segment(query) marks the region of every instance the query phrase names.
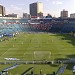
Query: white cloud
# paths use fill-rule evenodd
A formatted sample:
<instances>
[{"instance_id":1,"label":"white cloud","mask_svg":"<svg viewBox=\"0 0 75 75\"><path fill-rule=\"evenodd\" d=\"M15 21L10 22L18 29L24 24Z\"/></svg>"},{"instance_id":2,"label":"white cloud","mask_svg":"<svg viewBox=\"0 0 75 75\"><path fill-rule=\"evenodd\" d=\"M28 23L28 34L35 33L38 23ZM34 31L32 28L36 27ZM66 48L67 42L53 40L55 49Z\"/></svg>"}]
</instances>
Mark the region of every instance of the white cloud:
<instances>
[{"instance_id":1,"label":"white cloud","mask_svg":"<svg viewBox=\"0 0 75 75\"><path fill-rule=\"evenodd\" d=\"M64 4L60 1L56 0L57 1L52 1L53 4L59 5Z\"/></svg>"},{"instance_id":2,"label":"white cloud","mask_svg":"<svg viewBox=\"0 0 75 75\"><path fill-rule=\"evenodd\" d=\"M22 15L24 11L22 7L15 5L17 6L13 5L11 5L7 8L6 13L9 14L14 13L19 15L17 16L22 16Z\"/></svg>"},{"instance_id":3,"label":"white cloud","mask_svg":"<svg viewBox=\"0 0 75 75\"><path fill-rule=\"evenodd\" d=\"M10 9L15 10L22 10L22 8L14 5L12 5L11 4Z\"/></svg>"},{"instance_id":4,"label":"white cloud","mask_svg":"<svg viewBox=\"0 0 75 75\"><path fill-rule=\"evenodd\" d=\"M50 0L46 0L48 1Z\"/></svg>"},{"instance_id":5,"label":"white cloud","mask_svg":"<svg viewBox=\"0 0 75 75\"><path fill-rule=\"evenodd\" d=\"M60 16L60 12L55 11L51 11L47 10L48 11L44 12L44 16L46 16L48 13L54 17L55 15L55 17L59 17Z\"/></svg>"},{"instance_id":6,"label":"white cloud","mask_svg":"<svg viewBox=\"0 0 75 75\"><path fill-rule=\"evenodd\" d=\"M6 9L6 14L10 14L13 13L18 14L19 17L22 17L23 15L23 13L30 13L27 11L29 11L27 7L25 6L27 5L21 4L17 4L15 5L8 5L8 7Z\"/></svg>"},{"instance_id":7,"label":"white cloud","mask_svg":"<svg viewBox=\"0 0 75 75\"><path fill-rule=\"evenodd\" d=\"M74 1L74 13L75 11L75 0Z\"/></svg>"},{"instance_id":8,"label":"white cloud","mask_svg":"<svg viewBox=\"0 0 75 75\"><path fill-rule=\"evenodd\" d=\"M25 4L15 4L21 6L25 6Z\"/></svg>"}]
</instances>

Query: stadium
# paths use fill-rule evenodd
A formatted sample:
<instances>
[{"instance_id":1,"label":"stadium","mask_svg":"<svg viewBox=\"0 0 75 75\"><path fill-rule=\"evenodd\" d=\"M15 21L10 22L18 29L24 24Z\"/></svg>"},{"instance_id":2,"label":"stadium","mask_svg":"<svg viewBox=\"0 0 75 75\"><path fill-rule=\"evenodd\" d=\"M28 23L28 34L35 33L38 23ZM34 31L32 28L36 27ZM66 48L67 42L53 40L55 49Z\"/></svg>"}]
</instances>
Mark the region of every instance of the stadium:
<instances>
[{"instance_id":1,"label":"stadium","mask_svg":"<svg viewBox=\"0 0 75 75\"><path fill-rule=\"evenodd\" d=\"M73 73L73 67L75 64L75 37L69 33L62 34L57 32L58 33L53 32L49 32L49 29L48 31L44 30L43 31L39 30L39 31L35 29L37 27L33 28L29 24L27 19L0 19L0 74L3 75L33 75L62 75L60 74L67 75L72 75Z\"/></svg>"}]
</instances>

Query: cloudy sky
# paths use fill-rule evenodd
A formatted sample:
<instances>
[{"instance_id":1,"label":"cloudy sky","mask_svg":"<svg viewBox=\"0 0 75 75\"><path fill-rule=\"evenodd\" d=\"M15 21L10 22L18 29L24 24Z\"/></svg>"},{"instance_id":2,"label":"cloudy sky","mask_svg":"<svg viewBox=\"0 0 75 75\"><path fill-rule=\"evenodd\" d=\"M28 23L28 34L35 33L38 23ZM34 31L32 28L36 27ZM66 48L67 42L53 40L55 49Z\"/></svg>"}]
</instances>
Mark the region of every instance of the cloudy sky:
<instances>
[{"instance_id":1,"label":"cloudy sky","mask_svg":"<svg viewBox=\"0 0 75 75\"><path fill-rule=\"evenodd\" d=\"M49 13L53 16L57 16L56 17L60 16L60 11L62 11L64 9L68 10L70 15L70 13L75 13L75 0L1 0L0 3L1 5L5 6L6 10L6 14L13 13L15 13L19 15L19 16L23 16L22 15L23 12L28 13L29 13L29 4L33 3L34 2L42 2L44 6L44 14L45 16L48 12Z\"/></svg>"}]
</instances>

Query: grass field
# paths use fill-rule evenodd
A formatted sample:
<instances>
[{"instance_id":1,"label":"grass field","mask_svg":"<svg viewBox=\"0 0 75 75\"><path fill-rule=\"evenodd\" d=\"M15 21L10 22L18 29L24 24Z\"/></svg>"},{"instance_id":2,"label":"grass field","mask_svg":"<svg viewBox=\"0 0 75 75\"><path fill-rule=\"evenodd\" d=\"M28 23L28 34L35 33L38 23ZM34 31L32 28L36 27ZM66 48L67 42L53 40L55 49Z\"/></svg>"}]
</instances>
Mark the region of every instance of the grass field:
<instances>
[{"instance_id":1,"label":"grass field","mask_svg":"<svg viewBox=\"0 0 75 75\"><path fill-rule=\"evenodd\" d=\"M74 58L75 56L75 37L73 37L67 34L59 34L43 33L21 33L12 38L7 38L10 40L7 40L0 42L0 61L8 61L3 58L16 58L24 61L27 60L27 61L32 60L52 60L50 61L54 60L62 58L62 59L65 58ZM39 73L40 69L42 69L43 74L48 73L46 74L51 73L54 71L58 71L57 70L59 66L60 65L35 65L29 64L31 65L21 65L14 69L9 71L9 75L22 75L20 74L26 70L26 69L30 67L34 67L34 73L40 74ZM72 68L74 64L69 66L68 67L66 71L65 71L64 75L72 75ZM0 65L0 70L1 70L11 65Z\"/></svg>"}]
</instances>

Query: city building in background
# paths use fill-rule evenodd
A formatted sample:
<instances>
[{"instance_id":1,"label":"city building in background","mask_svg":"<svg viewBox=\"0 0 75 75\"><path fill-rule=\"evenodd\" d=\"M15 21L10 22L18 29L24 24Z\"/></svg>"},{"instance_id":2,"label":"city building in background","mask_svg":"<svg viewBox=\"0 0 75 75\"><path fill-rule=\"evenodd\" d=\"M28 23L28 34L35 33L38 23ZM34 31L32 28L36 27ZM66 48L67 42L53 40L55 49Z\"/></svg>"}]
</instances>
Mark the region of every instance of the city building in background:
<instances>
[{"instance_id":1,"label":"city building in background","mask_svg":"<svg viewBox=\"0 0 75 75\"><path fill-rule=\"evenodd\" d=\"M62 12L61 10L61 14L60 17L63 18L68 18L68 10L67 12L64 8Z\"/></svg>"},{"instance_id":2,"label":"city building in background","mask_svg":"<svg viewBox=\"0 0 75 75\"><path fill-rule=\"evenodd\" d=\"M18 17L17 14L12 13L12 14L5 15L5 17L10 17L17 18Z\"/></svg>"},{"instance_id":3,"label":"city building in background","mask_svg":"<svg viewBox=\"0 0 75 75\"><path fill-rule=\"evenodd\" d=\"M28 19L32 18L31 17L30 13L29 15L28 13Z\"/></svg>"},{"instance_id":4,"label":"city building in background","mask_svg":"<svg viewBox=\"0 0 75 75\"><path fill-rule=\"evenodd\" d=\"M23 13L23 18L28 19L32 18L31 17L30 14L26 13Z\"/></svg>"},{"instance_id":5,"label":"city building in background","mask_svg":"<svg viewBox=\"0 0 75 75\"><path fill-rule=\"evenodd\" d=\"M70 18L75 18L75 13L71 14L70 13Z\"/></svg>"},{"instance_id":6,"label":"city building in background","mask_svg":"<svg viewBox=\"0 0 75 75\"><path fill-rule=\"evenodd\" d=\"M3 16L5 16L5 7L1 5L0 6L0 14L1 18Z\"/></svg>"},{"instance_id":7,"label":"city building in background","mask_svg":"<svg viewBox=\"0 0 75 75\"><path fill-rule=\"evenodd\" d=\"M27 13L23 13L23 18L28 18L28 14Z\"/></svg>"},{"instance_id":8,"label":"city building in background","mask_svg":"<svg viewBox=\"0 0 75 75\"><path fill-rule=\"evenodd\" d=\"M43 3L39 2L34 3L30 4L30 12L31 18L39 18L37 17L42 18L43 16Z\"/></svg>"}]
</instances>

